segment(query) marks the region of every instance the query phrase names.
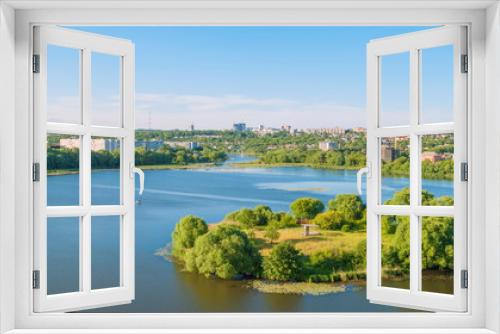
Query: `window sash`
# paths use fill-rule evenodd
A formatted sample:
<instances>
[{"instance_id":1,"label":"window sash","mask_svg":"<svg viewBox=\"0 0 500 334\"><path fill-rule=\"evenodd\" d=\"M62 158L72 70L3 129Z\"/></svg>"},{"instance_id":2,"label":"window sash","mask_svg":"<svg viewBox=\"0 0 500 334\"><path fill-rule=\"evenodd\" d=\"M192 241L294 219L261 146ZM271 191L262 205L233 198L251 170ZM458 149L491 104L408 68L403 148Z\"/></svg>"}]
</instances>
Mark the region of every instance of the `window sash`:
<instances>
[{"instance_id":1,"label":"window sash","mask_svg":"<svg viewBox=\"0 0 500 334\"><path fill-rule=\"evenodd\" d=\"M367 92L368 96L367 161L372 170L367 182L367 296L372 302L390 305L437 311L456 311L463 312L467 310L467 290L460 287L461 270L467 270L467 183L460 180L460 164L467 161L467 82L466 75L461 72L460 63L461 55L466 53L466 28L461 26L447 26L371 41L367 47ZM452 44L454 48L453 81L454 79L453 106L454 123L419 124L420 105L420 50ZM421 224L419 219L423 216L454 216L454 295L449 295L420 291L421 275ZM419 205L422 186L420 152L420 135L454 133L454 207L436 207ZM409 51L409 87L410 125L404 126L384 127L380 126L380 62L382 56L395 54ZM409 216L410 222L410 289L406 290L381 286L382 261L381 244L381 227L380 220L382 215L402 215ZM410 206L399 206L379 204L381 185L380 138L395 136L408 136L410 141Z\"/></svg>"},{"instance_id":2,"label":"window sash","mask_svg":"<svg viewBox=\"0 0 500 334\"><path fill-rule=\"evenodd\" d=\"M133 75L134 69L133 46L129 41L56 27L41 26L35 28L34 43L34 52L40 55L40 72L34 75L34 99L35 103L34 136L34 160L40 163L40 181L34 183L34 257L33 270L40 270L40 288L33 290L34 296L33 303L35 312L58 311L71 311L131 302L134 296L134 176L132 172L134 157ZM47 48L48 44L80 50L81 124L72 124L47 122ZM79 235L79 282L79 291L52 295L47 295L47 220L51 217L79 217L80 222ZM80 139L80 198L79 205L69 206L47 206L47 177L46 138L49 133L71 135L78 135ZM91 52L96 52L120 56L121 66L122 123L119 128L92 125L90 117L91 113ZM111 288L92 290L91 285L91 216L120 216L120 286ZM120 139L120 205L93 205L91 201L91 142L93 136L112 137Z\"/></svg>"}]
</instances>

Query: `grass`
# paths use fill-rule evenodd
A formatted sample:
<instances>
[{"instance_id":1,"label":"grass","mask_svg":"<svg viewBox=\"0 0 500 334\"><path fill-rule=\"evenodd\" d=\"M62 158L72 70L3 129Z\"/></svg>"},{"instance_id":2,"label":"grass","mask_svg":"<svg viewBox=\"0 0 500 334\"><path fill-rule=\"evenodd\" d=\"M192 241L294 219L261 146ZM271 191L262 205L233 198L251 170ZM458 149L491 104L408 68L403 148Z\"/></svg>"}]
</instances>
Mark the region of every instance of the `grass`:
<instances>
[{"instance_id":1,"label":"grass","mask_svg":"<svg viewBox=\"0 0 500 334\"><path fill-rule=\"evenodd\" d=\"M144 170L178 170L199 169L204 168L213 167L217 165L216 163L194 163L190 164L182 165L175 164L151 165L147 165L135 166ZM75 174L79 173L79 169L59 169L57 170L48 170L46 175L53 176ZM109 170L113 168L108 169L93 169L93 171L98 170ZM117 169L119 168L114 168Z\"/></svg>"},{"instance_id":2,"label":"grass","mask_svg":"<svg viewBox=\"0 0 500 334\"><path fill-rule=\"evenodd\" d=\"M279 282L259 280L254 280L249 282L249 287L257 290L263 293L288 294L305 295L307 294L312 295L322 295L343 292L346 290L346 286L341 284L323 283L295 282Z\"/></svg>"},{"instance_id":3,"label":"grass","mask_svg":"<svg viewBox=\"0 0 500 334\"><path fill-rule=\"evenodd\" d=\"M303 163L266 163L258 161L254 161L250 162L245 162L231 163L230 166L238 168L261 168L284 167L306 167L318 169L335 170L357 170L361 167L357 166L327 166L319 164Z\"/></svg>"},{"instance_id":4,"label":"grass","mask_svg":"<svg viewBox=\"0 0 500 334\"><path fill-rule=\"evenodd\" d=\"M264 256L268 255L274 245L286 241L290 242L305 255L310 255L319 251L338 250L353 251L360 241L366 239L366 232L349 232L333 231L314 229L310 232L316 232L317 234L308 236L304 236L304 231L303 227L279 229L280 238L272 243L267 239L264 236L265 231L261 229L255 230L255 234L258 248L261 250L261 254Z\"/></svg>"},{"instance_id":5,"label":"grass","mask_svg":"<svg viewBox=\"0 0 500 334\"><path fill-rule=\"evenodd\" d=\"M204 168L213 167L217 165L216 163L194 163L190 164L182 165L177 164L173 164L153 165L146 165L136 166L139 168L145 170L165 170L176 169L176 170L180 169L184 170L191 169L199 169Z\"/></svg>"}]
</instances>

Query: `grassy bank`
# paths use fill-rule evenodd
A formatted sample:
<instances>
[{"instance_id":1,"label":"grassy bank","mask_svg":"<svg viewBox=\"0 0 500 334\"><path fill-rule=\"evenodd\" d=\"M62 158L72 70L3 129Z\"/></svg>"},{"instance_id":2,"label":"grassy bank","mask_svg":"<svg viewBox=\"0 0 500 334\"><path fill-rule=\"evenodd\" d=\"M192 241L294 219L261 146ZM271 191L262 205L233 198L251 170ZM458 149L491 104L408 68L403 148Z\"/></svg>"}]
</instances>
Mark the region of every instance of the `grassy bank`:
<instances>
[{"instance_id":1,"label":"grassy bank","mask_svg":"<svg viewBox=\"0 0 500 334\"><path fill-rule=\"evenodd\" d=\"M136 166L143 170L179 170L200 169L213 167L217 165L216 163L194 163L192 164L182 165L176 164L154 165L150 165ZM60 169L58 170L48 170L47 175L50 176L54 176L74 174L78 174L80 170L74 169ZM117 170L115 169L92 169L94 171Z\"/></svg>"},{"instance_id":2,"label":"grassy bank","mask_svg":"<svg viewBox=\"0 0 500 334\"><path fill-rule=\"evenodd\" d=\"M256 161L252 162L247 162L231 163L230 166L237 168L262 168L285 167L307 167L316 169L335 170L357 170L362 167L356 166L327 166L319 164L303 163L267 163Z\"/></svg>"},{"instance_id":3,"label":"grassy bank","mask_svg":"<svg viewBox=\"0 0 500 334\"><path fill-rule=\"evenodd\" d=\"M249 287L263 293L283 294L306 295L323 295L327 294L345 292L347 287L343 284L327 283L294 282L279 282L260 280L253 280L248 282L248 287Z\"/></svg>"}]
</instances>

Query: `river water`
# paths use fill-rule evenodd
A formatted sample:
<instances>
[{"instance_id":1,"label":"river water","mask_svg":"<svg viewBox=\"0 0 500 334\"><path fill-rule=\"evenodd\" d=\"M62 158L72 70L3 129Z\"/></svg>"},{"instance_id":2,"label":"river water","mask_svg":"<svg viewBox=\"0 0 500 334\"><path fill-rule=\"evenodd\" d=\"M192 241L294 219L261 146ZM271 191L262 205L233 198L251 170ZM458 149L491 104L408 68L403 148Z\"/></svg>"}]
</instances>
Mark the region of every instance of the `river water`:
<instances>
[{"instance_id":1,"label":"river water","mask_svg":"<svg viewBox=\"0 0 500 334\"><path fill-rule=\"evenodd\" d=\"M158 250L170 242L173 229L179 218L189 214L199 215L209 223L217 223L229 212L245 207L253 207L259 204L269 205L274 210L288 211L289 204L298 197L311 196L326 202L338 193L356 193L356 171L332 171L298 167L270 168L234 168L227 163L222 166L204 169L182 170L157 170L146 171L145 191L141 205L136 205L136 299L130 304L93 310L99 312L374 312L405 311L397 308L372 304L367 301L364 287L349 288L344 292L318 296L302 295L265 294L245 287L241 282L208 279L198 275L183 272L174 264L155 254ZM51 293L73 291L78 285L78 230L77 223L55 224L49 221L48 240L48 286ZM112 218L101 217L101 224L92 224L93 274L93 287L112 286L118 279L119 231ZM116 186L118 178L118 171L97 171L92 173L93 204L114 204L118 199ZM48 177L48 204L71 204L75 196L75 187L78 183L78 174ZM452 182L426 180L423 187L438 196L452 194ZM383 184L383 198L387 198L407 185L407 179L385 178ZM247 157L233 156L229 162L244 161Z\"/></svg>"}]
</instances>

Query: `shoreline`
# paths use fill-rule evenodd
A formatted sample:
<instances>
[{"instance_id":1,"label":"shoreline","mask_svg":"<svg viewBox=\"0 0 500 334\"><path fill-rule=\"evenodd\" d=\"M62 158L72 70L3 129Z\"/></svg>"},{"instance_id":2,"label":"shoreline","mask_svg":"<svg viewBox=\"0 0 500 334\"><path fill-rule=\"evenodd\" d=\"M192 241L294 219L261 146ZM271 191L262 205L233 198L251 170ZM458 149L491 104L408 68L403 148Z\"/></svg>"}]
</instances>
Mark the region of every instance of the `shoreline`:
<instances>
[{"instance_id":1,"label":"shoreline","mask_svg":"<svg viewBox=\"0 0 500 334\"><path fill-rule=\"evenodd\" d=\"M145 170L180 170L199 169L213 167L220 165L219 163L193 163L195 164L179 165L149 165L135 166L138 168ZM58 176L65 175L78 174L80 170L74 170L70 169L66 170L53 170L47 171L47 176ZM93 171L105 171L118 170L118 168L105 168L101 169L93 169Z\"/></svg>"}]
</instances>

